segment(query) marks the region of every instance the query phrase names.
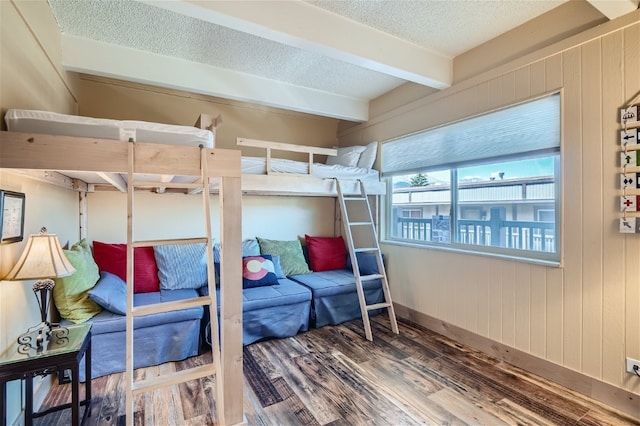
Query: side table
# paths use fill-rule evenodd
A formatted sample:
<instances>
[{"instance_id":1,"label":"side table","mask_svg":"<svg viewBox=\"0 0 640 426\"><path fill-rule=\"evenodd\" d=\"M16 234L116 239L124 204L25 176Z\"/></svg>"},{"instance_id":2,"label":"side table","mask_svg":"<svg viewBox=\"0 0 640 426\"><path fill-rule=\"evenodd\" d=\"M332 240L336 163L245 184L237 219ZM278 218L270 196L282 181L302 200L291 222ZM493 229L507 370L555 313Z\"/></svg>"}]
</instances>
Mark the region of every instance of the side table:
<instances>
[{"instance_id":1,"label":"side table","mask_svg":"<svg viewBox=\"0 0 640 426\"><path fill-rule=\"evenodd\" d=\"M0 355L0 406L2 414L0 426L6 426L6 382L19 379L26 380L25 394L25 426L31 426L35 417L39 417L52 412L68 408L72 408L72 426L79 426L90 413L91 393L91 324L80 324L67 327L68 333L59 332L59 328L53 332L40 351L15 344ZM45 375L57 372L61 374L66 369L70 369L72 373L72 402L51 408L37 413L33 413L33 377L40 375ZM86 382L85 387L85 400L80 401L79 390L79 364L85 355ZM81 404L86 406L81 420L79 413Z\"/></svg>"}]
</instances>

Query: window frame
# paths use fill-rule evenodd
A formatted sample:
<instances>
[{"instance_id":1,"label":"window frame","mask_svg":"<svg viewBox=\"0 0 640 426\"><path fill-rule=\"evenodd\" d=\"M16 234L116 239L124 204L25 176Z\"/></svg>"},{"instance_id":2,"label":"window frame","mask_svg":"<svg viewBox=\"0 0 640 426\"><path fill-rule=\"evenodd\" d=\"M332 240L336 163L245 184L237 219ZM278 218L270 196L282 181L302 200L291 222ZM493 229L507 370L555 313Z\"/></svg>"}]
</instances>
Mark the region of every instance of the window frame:
<instances>
[{"instance_id":1,"label":"window frame","mask_svg":"<svg viewBox=\"0 0 640 426\"><path fill-rule=\"evenodd\" d=\"M543 156L553 157L554 168L554 199L553 203L555 210L555 252L548 252L481 245L457 243L458 223L458 214L462 208L459 203L458 196L459 192L457 174L458 168L478 164L487 164L487 159L469 162L455 166L443 165L441 169L449 169L451 174L450 189L451 193L450 206L451 210L450 215L451 227L449 243L405 239L392 236L393 204L393 190L392 177L401 174L397 172L384 178L387 182L387 193L383 198L381 213L381 243L398 245L486 256L497 258L521 261L549 266L562 266L563 252L563 202L561 166L563 157L562 124L563 120L563 100L562 91L545 94L537 99L546 96L559 95L559 109L560 131L558 148L553 152L542 153ZM489 164L511 159L515 160L535 157L525 152L521 154L511 155L507 158L495 157L489 160ZM420 172L427 173L434 168L426 168L422 170L411 170L406 172L407 175ZM517 104L504 107L505 109L528 102L529 100Z\"/></svg>"}]
</instances>

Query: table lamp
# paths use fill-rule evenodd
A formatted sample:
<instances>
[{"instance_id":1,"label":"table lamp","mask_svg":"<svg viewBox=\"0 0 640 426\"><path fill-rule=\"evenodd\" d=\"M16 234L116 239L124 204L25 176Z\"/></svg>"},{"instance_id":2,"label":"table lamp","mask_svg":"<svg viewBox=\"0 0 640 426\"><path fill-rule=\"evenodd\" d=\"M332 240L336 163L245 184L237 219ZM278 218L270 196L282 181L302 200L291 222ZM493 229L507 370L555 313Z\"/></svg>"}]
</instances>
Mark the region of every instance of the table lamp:
<instances>
[{"instance_id":1,"label":"table lamp","mask_svg":"<svg viewBox=\"0 0 640 426\"><path fill-rule=\"evenodd\" d=\"M17 263L4 279L12 281L21 281L33 279L37 279L32 288L40 309L41 323L30 328L18 337L18 344L33 347L32 343L34 335L36 339L36 350L43 349L44 340L49 338L53 328L58 324L52 324L47 320L52 289L54 288L55 284L52 278L57 278L71 275L76 271L64 254L58 237L54 234L47 234L47 230L43 226L39 234L30 235L27 242L26 247Z\"/></svg>"}]
</instances>

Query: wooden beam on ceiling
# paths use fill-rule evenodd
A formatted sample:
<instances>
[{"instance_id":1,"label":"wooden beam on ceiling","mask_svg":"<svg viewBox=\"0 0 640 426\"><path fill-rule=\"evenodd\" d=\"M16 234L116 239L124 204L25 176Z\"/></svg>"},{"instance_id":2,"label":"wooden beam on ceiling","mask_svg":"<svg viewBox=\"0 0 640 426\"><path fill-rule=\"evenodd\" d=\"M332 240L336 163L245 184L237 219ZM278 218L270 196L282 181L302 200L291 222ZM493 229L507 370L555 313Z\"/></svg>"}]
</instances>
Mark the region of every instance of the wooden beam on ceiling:
<instances>
[{"instance_id":1,"label":"wooden beam on ceiling","mask_svg":"<svg viewBox=\"0 0 640 426\"><path fill-rule=\"evenodd\" d=\"M638 9L640 0L588 0L588 2L609 19L612 20Z\"/></svg>"},{"instance_id":2,"label":"wooden beam on ceiling","mask_svg":"<svg viewBox=\"0 0 640 426\"><path fill-rule=\"evenodd\" d=\"M312 89L287 83L177 58L166 56L71 35L63 34L63 65L67 70L147 84L274 107L346 120L359 122L368 120L368 101Z\"/></svg>"},{"instance_id":3,"label":"wooden beam on ceiling","mask_svg":"<svg viewBox=\"0 0 640 426\"><path fill-rule=\"evenodd\" d=\"M303 1L246 0L242 1L206 1L183 0L166 2L145 1L147 4L274 41L313 52L378 72L439 89L445 89L452 84L453 59L444 55L338 15Z\"/></svg>"}]
</instances>

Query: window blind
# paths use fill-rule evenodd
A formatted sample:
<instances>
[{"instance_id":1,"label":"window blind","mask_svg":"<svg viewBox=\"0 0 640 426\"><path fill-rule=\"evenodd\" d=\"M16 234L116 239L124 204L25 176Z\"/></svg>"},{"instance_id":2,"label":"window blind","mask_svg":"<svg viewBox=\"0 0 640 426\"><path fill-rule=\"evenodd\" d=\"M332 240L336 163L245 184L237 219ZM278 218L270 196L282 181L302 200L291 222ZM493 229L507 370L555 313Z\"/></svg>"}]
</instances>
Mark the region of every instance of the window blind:
<instances>
[{"instance_id":1,"label":"window blind","mask_svg":"<svg viewBox=\"0 0 640 426\"><path fill-rule=\"evenodd\" d=\"M558 151L560 146L560 94L554 94L549 96L468 119L385 142L382 146L382 175L387 176L447 167L458 167L467 163L491 159L507 158L518 154L532 154Z\"/></svg>"}]
</instances>

